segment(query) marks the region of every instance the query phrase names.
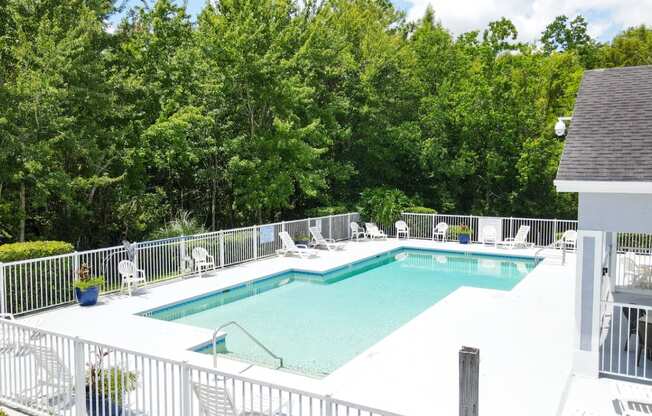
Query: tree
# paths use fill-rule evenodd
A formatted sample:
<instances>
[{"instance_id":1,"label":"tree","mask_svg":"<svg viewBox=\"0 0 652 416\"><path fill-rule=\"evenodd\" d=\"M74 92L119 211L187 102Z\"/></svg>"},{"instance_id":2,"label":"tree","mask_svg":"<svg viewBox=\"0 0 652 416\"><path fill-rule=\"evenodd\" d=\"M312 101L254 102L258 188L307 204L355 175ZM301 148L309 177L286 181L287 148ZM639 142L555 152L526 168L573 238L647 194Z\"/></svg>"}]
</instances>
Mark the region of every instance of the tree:
<instances>
[{"instance_id":1,"label":"tree","mask_svg":"<svg viewBox=\"0 0 652 416\"><path fill-rule=\"evenodd\" d=\"M614 38L610 45L606 45L602 50L604 65L609 67L628 66L648 65L652 64L652 29L644 25L628 29Z\"/></svg>"},{"instance_id":2,"label":"tree","mask_svg":"<svg viewBox=\"0 0 652 416\"><path fill-rule=\"evenodd\" d=\"M576 16L571 22L565 14L557 17L552 23L548 25L542 34L541 41L543 45L544 53L572 51L578 54L585 68L590 69L596 67L599 63L598 50L599 46L596 41L592 39L588 33L588 23L584 17L580 15Z\"/></svg>"}]
</instances>

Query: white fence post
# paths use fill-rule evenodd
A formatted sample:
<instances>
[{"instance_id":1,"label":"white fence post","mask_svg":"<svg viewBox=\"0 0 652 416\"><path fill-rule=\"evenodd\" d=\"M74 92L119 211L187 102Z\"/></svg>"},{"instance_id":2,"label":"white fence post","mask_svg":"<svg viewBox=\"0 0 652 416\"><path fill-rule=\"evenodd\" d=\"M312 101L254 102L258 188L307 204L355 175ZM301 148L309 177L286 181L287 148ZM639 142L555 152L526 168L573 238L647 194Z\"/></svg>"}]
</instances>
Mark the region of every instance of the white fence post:
<instances>
[{"instance_id":1,"label":"white fence post","mask_svg":"<svg viewBox=\"0 0 652 416\"><path fill-rule=\"evenodd\" d=\"M331 395L329 394L324 396L323 402L324 408L324 415L327 416L332 416L333 414L333 403L331 400Z\"/></svg>"},{"instance_id":2,"label":"white fence post","mask_svg":"<svg viewBox=\"0 0 652 416\"><path fill-rule=\"evenodd\" d=\"M75 393L76 415L80 416L84 416L87 414L86 409L86 379L85 358L84 345L78 336L74 338L74 361L75 383Z\"/></svg>"},{"instance_id":3,"label":"white fence post","mask_svg":"<svg viewBox=\"0 0 652 416\"><path fill-rule=\"evenodd\" d=\"M259 226L254 225L252 229L253 235L252 239L253 243L253 257L255 261L258 257L258 252L257 254L258 249L258 245L257 228Z\"/></svg>"},{"instance_id":4,"label":"white fence post","mask_svg":"<svg viewBox=\"0 0 652 416\"><path fill-rule=\"evenodd\" d=\"M333 239L332 230L332 215L329 215L329 237L327 237Z\"/></svg>"},{"instance_id":5,"label":"white fence post","mask_svg":"<svg viewBox=\"0 0 652 416\"><path fill-rule=\"evenodd\" d=\"M5 264L0 262L0 314L6 314L7 312L6 301L5 302L6 293L5 278L4 265Z\"/></svg>"},{"instance_id":6,"label":"white fence post","mask_svg":"<svg viewBox=\"0 0 652 416\"><path fill-rule=\"evenodd\" d=\"M459 352L459 416L478 416L479 412L479 367L480 353L479 349L467 347L463 347Z\"/></svg>"},{"instance_id":7,"label":"white fence post","mask_svg":"<svg viewBox=\"0 0 652 416\"><path fill-rule=\"evenodd\" d=\"M79 254L76 250L73 254L73 280L75 279L76 273L79 269L80 267Z\"/></svg>"},{"instance_id":8,"label":"white fence post","mask_svg":"<svg viewBox=\"0 0 652 416\"><path fill-rule=\"evenodd\" d=\"M181 238L180 245L180 260L179 262L180 272L182 275L185 271L187 265L186 264L187 249L186 244L186 238L183 234L179 237Z\"/></svg>"},{"instance_id":9,"label":"white fence post","mask_svg":"<svg viewBox=\"0 0 652 416\"><path fill-rule=\"evenodd\" d=\"M181 413L182 416L192 416L191 397L192 393L191 384L191 369L187 366L187 361L183 361L181 364L181 402L182 406Z\"/></svg>"},{"instance_id":10,"label":"white fence post","mask_svg":"<svg viewBox=\"0 0 652 416\"><path fill-rule=\"evenodd\" d=\"M281 231L284 232L286 231L286 226L285 221L282 221L281 224ZM276 235L275 237L277 237Z\"/></svg>"},{"instance_id":11,"label":"white fence post","mask_svg":"<svg viewBox=\"0 0 652 416\"><path fill-rule=\"evenodd\" d=\"M220 260L220 267L224 267L225 262L224 249L224 232L220 231L219 236L219 240Z\"/></svg>"},{"instance_id":12,"label":"white fence post","mask_svg":"<svg viewBox=\"0 0 652 416\"><path fill-rule=\"evenodd\" d=\"M348 213L348 221L347 225L348 235L348 240L351 240L351 221L352 223L351 217L351 213Z\"/></svg>"},{"instance_id":13,"label":"white fence post","mask_svg":"<svg viewBox=\"0 0 652 416\"><path fill-rule=\"evenodd\" d=\"M134 257L133 261L136 266L136 269L140 269L139 264L139 244L138 242L134 242L132 245L134 246Z\"/></svg>"}]
</instances>

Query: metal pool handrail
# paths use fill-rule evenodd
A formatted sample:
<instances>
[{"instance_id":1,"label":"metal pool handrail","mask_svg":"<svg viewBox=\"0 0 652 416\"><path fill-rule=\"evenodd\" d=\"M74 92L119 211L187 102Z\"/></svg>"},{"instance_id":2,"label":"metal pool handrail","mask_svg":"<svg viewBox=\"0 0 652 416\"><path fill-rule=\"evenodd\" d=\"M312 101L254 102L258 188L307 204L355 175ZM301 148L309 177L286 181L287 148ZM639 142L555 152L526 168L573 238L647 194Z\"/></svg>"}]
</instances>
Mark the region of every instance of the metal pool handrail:
<instances>
[{"instance_id":1,"label":"metal pool handrail","mask_svg":"<svg viewBox=\"0 0 652 416\"><path fill-rule=\"evenodd\" d=\"M539 260L544 258L540 254L540 253L548 249L553 249L557 247L559 245L561 245L562 255L562 265L566 264L565 263L566 257L566 244L564 239L563 237L559 239L548 245L544 247L539 248L535 253L534 256L535 260Z\"/></svg>"},{"instance_id":2,"label":"metal pool handrail","mask_svg":"<svg viewBox=\"0 0 652 416\"><path fill-rule=\"evenodd\" d=\"M226 327L231 325L235 325L253 341L272 357L280 362L278 368L282 368L284 366L283 359L275 354L260 341L248 331L243 327L235 321L230 321L220 326L214 331L212 339L213 359L213 363L214 369L217 365L217 336L220 331Z\"/></svg>"}]
</instances>

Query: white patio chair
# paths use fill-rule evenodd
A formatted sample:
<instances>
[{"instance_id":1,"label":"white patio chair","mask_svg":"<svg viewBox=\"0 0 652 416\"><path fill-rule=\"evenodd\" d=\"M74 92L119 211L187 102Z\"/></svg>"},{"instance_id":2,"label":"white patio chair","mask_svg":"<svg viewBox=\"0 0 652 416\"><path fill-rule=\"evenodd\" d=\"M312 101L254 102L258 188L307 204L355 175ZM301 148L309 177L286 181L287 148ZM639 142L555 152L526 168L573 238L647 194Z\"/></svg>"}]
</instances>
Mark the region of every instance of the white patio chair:
<instances>
[{"instance_id":1,"label":"white patio chair","mask_svg":"<svg viewBox=\"0 0 652 416\"><path fill-rule=\"evenodd\" d=\"M215 269L215 261L214 256L210 255L206 249L202 247L195 247L192 251L191 255L194 262L195 271L197 271L200 278L202 277L202 270L207 269L205 270Z\"/></svg>"},{"instance_id":2,"label":"white patio chair","mask_svg":"<svg viewBox=\"0 0 652 416\"><path fill-rule=\"evenodd\" d=\"M329 251L338 250L344 249L344 244L338 243L333 239L329 238L329 239L324 238L319 228L317 227L309 227L309 231L311 235L313 243L315 247L326 247Z\"/></svg>"},{"instance_id":3,"label":"white patio chair","mask_svg":"<svg viewBox=\"0 0 652 416\"><path fill-rule=\"evenodd\" d=\"M567 250L575 250L576 248L577 235L577 231L573 230L569 230L565 231L561 238L563 244Z\"/></svg>"},{"instance_id":4,"label":"white patio chair","mask_svg":"<svg viewBox=\"0 0 652 416\"><path fill-rule=\"evenodd\" d=\"M378 228L376 224L372 223L365 223L366 236L371 239L380 239L387 238L387 236L383 231Z\"/></svg>"},{"instance_id":5,"label":"white patio chair","mask_svg":"<svg viewBox=\"0 0 652 416\"><path fill-rule=\"evenodd\" d=\"M41 406L45 405L49 411L60 412L64 409L68 409L74 405L74 383L72 374L66 364L55 351L48 347L29 344L23 346L26 353L33 356L35 369L36 381L35 385L31 386L19 393L19 401L27 405L32 405L37 404Z\"/></svg>"},{"instance_id":6,"label":"white patio chair","mask_svg":"<svg viewBox=\"0 0 652 416\"><path fill-rule=\"evenodd\" d=\"M351 234L351 239L355 239L357 241L361 240L359 238L366 239L366 235L364 230L355 222L351 222L350 224Z\"/></svg>"},{"instance_id":7,"label":"white patio chair","mask_svg":"<svg viewBox=\"0 0 652 416\"><path fill-rule=\"evenodd\" d=\"M146 281L145 271L141 269L138 269L135 263L129 260L122 260L118 265L118 271L121 276L122 280L121 289L122 293L126 287L130 297L132 294L133 290L137 289L140 284L144 285Z\"/></svg>"},{"instance_id":8,"label":"white patio chair","mask_svg":"<svg viewBox=\"0 0 652 416\"><path fill-rule=\"evenodd\" d=\"M400 220L395 223L396 234L396 238L399 239L401 235L405 236L408 240L410 237L410 231L405 221L401 220Z\"/></svg>"},{"instance_id":9,"label":"white patio chair","mask_svg":"<svg viewBox=\"0 0 652 416\"><path fill-rule=\"evenodd\" d=\"M257 415L288 416L299 414L300 409L293 413L284 397L267 389L249 388L242 389L237 383L241 382L230 383L223 377L217 377L215 382L206 384L199 382L192 382L192 390L197 398L200 416L253 416ZM241 397L237 402L241 404L242 408L238 409L236 403L235 397ZM295 404L300 406L301 402Z\"/></svg>"},{"instance_id":10,"label":"white patio chair","mask_svg":"<svg viewBox=\"0 0 652 416\"><path fill-rule=\"evenodd\" d=\"M196 382L192 382L192 389L198 400L199 416L236 416L239 414L236 409L231 396L224 386L225 383L223 379L220 379L212 386Z\"/></svg>"},{"instance_id":11,"label":"white patio chair","mask_svg":"<svg viewBox=\"0 0 652 416\"><path fill-rule=\"evenodd\" d=\"M648 264L642 264L635 252L626 252L623 258L623 273L628 284L638 288L645 288L647 289L652 288L652 265Z\"/></svg>"},{"instance_id":12,"label":"white patio chair","mask_svg":"<svg viewBox=\"0 0 652 416\"><path fill-rule=\"evenodd\" d=\"M482 243L486 245L491 245L495 246L497 243L498 238L497 236L497 232L496 228L492 225L488 225L482 228Z\"/></svg>"},{"instance_id":13,"label":"white patio chair","mask_svg":"<svg viewBox=\"0 0 652 416\"><path fill-rule=\"evenodd\" d=\"M432 240L434 241L437 239L441 239L441 241L446 241L447 237L448 228L449 228L448 224L444 222L439 222L433 229Z\"/></svg>"},{"instance_id":14,"label":"white patio chair","mask_svg":"<svg viewBox=\"0 0 652 416\"><path fill-rule=\"evenodd\" d=\"M525 225L521 225L518 230L516 236L513 238L509 238L503 241L497 242L497 246L503 248L515 249L520 248L529 248L535 245L526 241L530 230L530 226Z\"/></svg>"},{"instance_id":15,"label":"white patio chair","mask_svg":"<svg viewBox=\"0 0 652 416\"><path fill-rule=\"evenodd\" d=\"M303 244L295 244L294 240L291 237L286 231L283 231L278 234L284 246L280 249L276 250L277 254L286 256L294 254L299 256L302 258L307 258L317 256L317 252L311 249L307 246Z\"/></svg>"}]
</instances>

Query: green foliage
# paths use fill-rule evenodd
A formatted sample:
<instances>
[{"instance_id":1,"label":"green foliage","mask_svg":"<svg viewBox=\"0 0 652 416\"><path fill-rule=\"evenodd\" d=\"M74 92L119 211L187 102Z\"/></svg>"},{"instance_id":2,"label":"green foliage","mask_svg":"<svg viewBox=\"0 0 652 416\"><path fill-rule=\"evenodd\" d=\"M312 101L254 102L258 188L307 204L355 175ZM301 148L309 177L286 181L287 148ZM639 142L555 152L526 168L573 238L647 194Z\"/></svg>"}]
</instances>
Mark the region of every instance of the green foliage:
<instances>
[{"instance_id":1,"label":"green foliage","mask_svg":"<svg viewBox=\"0 0 652 416\"><path fill-rule=\"evenodd\" d=\"M469 236L473 234L473 229L465 225L461 225L457 226L450 226L448 230L448 238L454 240L458 239L460 235L469 235Z\"/></svg>"},{"instance_id":2,"label":"green foliage","mask_svg":"<svg viewBox=\"0 0 652 416\"><path fill-rule=\"evenodd\" d=\"M335 206L327 206L307 209L304 214L309 217L321 217L325 216L343 214L347 213L351 211L346 206L342 205Z\"/></svg>"},{"instance_id":3,"label":"green foliage","mask_svg":"<svg viewBox=\"0 0 652 416\"><path fill-rule=\"evenodd\" d=\"M419 22L407 22L390 1L346 0L304 1L294 0L227 0L207 3L195 22L180 1L164 0L133 4L114 32L106 30L106 23L117 10L114 2L80 2L76 0L42 0L27 8L23 0L3 0L0 15L0 235L6 241L45 239L70 241L83 248L181 233L167 222L179 212L192 212L198 228L214 229L338 211L340 206L352 206L363 190L381 187L400 190L411 199L442 212L576 218L576 197L557 194L552 183L563 143L551 131L557 116L571 114L582 73L586 68L652 64L652 31L645 26L629 29L604 46L591 38L585 18L557 17L542 34L542 48L520 42L514 23L504 18L469 33L453 36L430 8Z\"/></svg>"},{"instance_id":4,"label":"green foliage","mask_svg":"<svg viewBox=\"0 0 652 416\"><path fill-rule=\"evenodd\" d=\"M5 245L0 245L0 262L9 262L57 255L70 253L74 251L74 247L70 243L59 241L30 241L30 242L3 244Z\"/></svg>"},{"instance_id":5,"label":"green foliage","mask_svg":"<svg viewBox=\"0 0 652 416\"><path fill-rule=\"evenodd\" d=\"M404 212L410 213L423 214L437 214L436 210L432 208L419 206L411 206L406 208L405 208Z\"/></svg>"},{"instance_id":6,"label":"green foliage","mask_svg":"<svg viewBox=\"0 0 652 416\"><path fill-rule=\"evenodd\" d=\"M397 189L381 188L373 188L364 190L361 194L359 204L360 213L363 219L376 222L386 226L390 225L400 218L401 214L412 202L403 192Z\"/></svg>"},{"instance_id":7,"label":"green foliage","mask_svg":"<svg viewBox=\"0 0 652 416\"><path fill-rule=\"evenodd\" d=\"M83 291L93 287L101 287L105 284L105 280L103 276L99 276L81 280L76 280L74 283L74 287Z\"/></svg>"},{"instance_id":8,"label":"green foliage","mask_svg":"<svg viewBox=\"0 0 652 416\"><path fill-rule=\"evenodd\" d=\"M0 409L0 416L8 416L6 412L4 410Z\"/></svg>"},{"instance_id":9,"label":"green foliage","mask_svg":"<svg viewBox=\"0 0 652 416\"><path fill-rule=\"evenodd\" d=\"M169 222L164 226L156 230L150 234L150 238L155 240L183 236L189 236L206 232L205 228L187 211L180 211L176 218Z\"/></svg>"},{"instance_id":10,"label":"green foliage","mask_svg":"<svg viewBox=\"0 0 652 416\"><path fill-rule=\"evenodd\" d=\"M87 394L98 395L105 398L110 398L113 403L122 404L128 397L128 393L135 390L138 386L138 373L131 371L127 371L119 367L105 366L104 360L111 352L100 349L96 354L95 361L89 364L86 377Z\"/></svg>"}]
</instances>

